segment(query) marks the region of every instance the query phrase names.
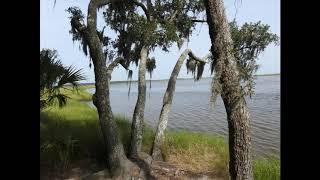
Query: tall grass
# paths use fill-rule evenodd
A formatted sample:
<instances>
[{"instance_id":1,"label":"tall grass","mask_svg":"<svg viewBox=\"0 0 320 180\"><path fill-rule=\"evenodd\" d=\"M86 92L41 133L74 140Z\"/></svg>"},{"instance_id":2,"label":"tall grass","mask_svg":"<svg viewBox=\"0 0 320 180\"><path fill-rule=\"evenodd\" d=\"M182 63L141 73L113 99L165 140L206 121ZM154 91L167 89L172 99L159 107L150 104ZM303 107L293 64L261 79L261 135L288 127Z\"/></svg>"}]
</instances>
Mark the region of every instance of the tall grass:
<instances>
[{"instance_id":1,"label":"tall grass","mask_svg":"<svg viewBox=\"0 0 320 180\"><path fill-rule=\"evenodd\" d=\"M104 164L106 158L105 155L106 154L102 137L100 126L98 119L98 114L96 109L91 107L85 102L80 102L82 101L91 100L91 94L85 91L88 87L80 87L78 92L67 89L62 90L71 98L67 101L67 105L61 108L56 105L48 107L40 113L41 118L40 121L40 151L41 160L45 162L50 162L50 166L58 168L57 167L67 169L74 160L84 158L92 158ZM130 137L130 122L122 116L116 115L115 120L120 133L120 137L124 145L125 149L127 149ZM148 148L143 148L148 150L151 146L151 139L152 130L146 126L144 142L149 138Z\"/></svg>"},{"instance_id":2,"label":"tall grass","mask_svg":"<svg viewBox=\"0 0 320 180\"><path fill-rule=\"evenodd\" d=\"M227 145L222 137L217 136L204 133L197 132L181 131L175 132L167 132L166 137L165 144L163 150L165 153L165 160L177 165L182 168L191 170L195 172L213 172L216 174L220 174L220 176L227 176L228 155L228 151Z\"/></svg>"},{"instance_id":3,"label":"tall grass","mask_svg":"<svg viewBox=\"0 0 320 180\"><path fill-rule=\"evenodd\" d=\"M71 87L63 87L65 88L61 89L61 93L65 94L66 95L70 98L74 100L81 101L90 101L92 98L92 94L90 94L87 90L95 87L92 85L86 85L84 86L79 86L78 89L75 89Z\"/></svg>"},{"instance_id":4,"label":"tall grass","mask_svg":"<svg viewBox=\"0 0 320 180\"><path fill-rule=\"evenodd\" d=\"M278 158L274 157L271 157L267 158L260 158L253 161L253 168L254 178L257 180L280 180L280 161Z\"/></svg>"},{"instance_id":5,"label":"tall grass","mask_svg":"<svg viewBox=\"0 0 320 180\"><path fill-rule=\"evenodd\" d=\"M40 127L40 163L45 164L60 169L67 169L72 167L73 163L80 159L92 159L104 166L106 154L100 128L96 109L81 101L91 100L91 94L85 91L89 87L80 87L78 93L67 90L65 91L70 98L65 107L52 106L47 108L41 112ZM203 133L184 131L175 131L173 132L166 132L166 136L165 143L162 149L164 153L165 160L182 168L198 172L215 172L227 178L228 174L228 148L227 144L224 140L224 138L209 134ZM254 177L258 180L276 180L280 179L280 161L276 158L269 158L265 159L258 159L254 160L253 165ZM115 118L120 135L122 141L125 149L128 149L131 123L123 116L116 115ZM154 130L145 124L142 150L148 153L150 152L154 136Z\"/></svg>"}]
</instances>

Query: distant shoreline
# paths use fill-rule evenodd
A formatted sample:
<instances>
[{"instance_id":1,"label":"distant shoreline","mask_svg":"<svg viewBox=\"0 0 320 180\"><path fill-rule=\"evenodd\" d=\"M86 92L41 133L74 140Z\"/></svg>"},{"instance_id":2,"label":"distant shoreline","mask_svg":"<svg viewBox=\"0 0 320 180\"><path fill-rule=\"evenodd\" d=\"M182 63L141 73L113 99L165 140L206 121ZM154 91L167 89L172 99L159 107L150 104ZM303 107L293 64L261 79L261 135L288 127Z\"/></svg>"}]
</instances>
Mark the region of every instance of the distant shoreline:
<instances>
[{"instance_id":1,"label":"distant shoreline","mask_svg":"<svg viewBox=\"0 0 320 180\"><path fill-rule=\"evenodd\" d=\"M256 76L276 76L281 74L279 73L275 74L265 74L253 75ZM117 83L125 83L130 81L124 80L122 81L113 81L109 82L112 84ZM159 81L167 81L170 79L159 79L155 80L152 80L152 82ZM189 80L194 78L178 78L178 80ZM81 83L81 85L93 85L96 83ZM204 77L201 79L206 79L211 78L213 77ZM138 80L132 80L132 82L138 82ZM145 81L149 81L151 80L147 80Z\"/></svg>"},{"instance_id":2,"label":"distant shoreline","mask_svg":"<svg viewBox=\"0 0 320 180\"><path fill-rule=\"evenodd\" d=\"M254 75L257 76L273 76L280 75L280 73L276 73L278 74L266 74Z\"/></svg>"}]
</instances>

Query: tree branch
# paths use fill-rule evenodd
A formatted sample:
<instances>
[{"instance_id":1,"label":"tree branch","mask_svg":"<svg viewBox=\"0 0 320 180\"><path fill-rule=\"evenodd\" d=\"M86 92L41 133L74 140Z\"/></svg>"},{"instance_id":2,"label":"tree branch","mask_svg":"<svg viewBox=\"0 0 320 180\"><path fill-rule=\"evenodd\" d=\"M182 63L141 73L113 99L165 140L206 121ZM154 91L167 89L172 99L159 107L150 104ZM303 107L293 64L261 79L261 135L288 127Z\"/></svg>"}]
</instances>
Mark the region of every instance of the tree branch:
<instances>
[{"instance_id":1,"label":"tree branch","mask_svg":"<svg viewBox=\"0 0 320 180\"><path fill-rule=\"evenodd\" d=\"M187 49L188 51L188 53L189 57L190 57L196 60L197 61L207 63L209 62L205 60L210 56L210 54L205 56L204 58L200 58L196 56L195 55L192 51L191 49Z\"/></svg>"},{"instance_id":2,"label":"tree branch","mask_svg":"<svg viewBox=\"0 0 320 180\"><path fill-rule=\"evenodd\" d=\"M118 57L112 62L111 62L107 68L107 74L110 78L111 77L111 73L112 73L114 68L119 64L121 64L126 70L130 70L128 66L128 65L125 64L125 61L123 57Z\"/></svg>"},{"instance_id":3,"label":"tree branch","mask_svg":"<svg viewBox=\"0 0 320 180\"><path fill-rule=\"evenodd\" d=\"M141 7L144 12L146 16L148 21L150 21L150 16L148 11L144 4L139 2L136 0L132 0L133 3L140 7Z\"/></svg>"},{"instance_id":4,"label":"tree branch","mask_svg":"<svg viewBox=\"0 0 320 180\"><path fill-rule=\"evenodd\" d=\"M153 6L151 0L147 0L147 6L148 10L151 10L152 6Z\"/></svg>"},{"instance_id":5,"label":"tree branch","mask_svg":"<svg viewBox=\"0 0 320 180\"><path fill-rule=\"evenodd\" d=\"M107 4L112 2L116 0L97 0L97 8L98 8L102 6L107 5Z\"/></svg>"},{"instance_id":6,"label":"tree branch","mask_svg":"<svg viewBox=\"0 0 320 180\"><path fill-rule=\"evenodd\" d=\"M88 7L88 11L87 22L88 29L95 30L96 28L97 22L97 9L110 3L117 0L91 0Z\"/></svg>"},{"instance_id":7,"label":"tree branch","mask_svg":"<svg viewBox=\"0 0 320 180\"><path fill-rule=\"evenodd\" d=\"M197 22L204 23L208 21L204 20L200 20L194 19L196 20L192 20L192 22Z\"/></svg>"},{"instance_id":8,"label":"tree branch","mask_svg":"<svg viewBox=\"0 0 320 180\"><path fill-rule=\"evenodd\" d=\"M169 19L170 22L172 22L176 16L178 12L177 9Z\"/></svg>"},{"instance_id":9,"label":"tree branch","mask_svg":"<svg viewBox=\"0 0 320 180\"><path fill-rule=\"evenodd\" d=\"M122 67L126 69L127 70L131 70L129 68L129 64L130 63L126 64L125 59L121 57L121 59L119 63L123 66Z\"/></svg>"}]
</instances>

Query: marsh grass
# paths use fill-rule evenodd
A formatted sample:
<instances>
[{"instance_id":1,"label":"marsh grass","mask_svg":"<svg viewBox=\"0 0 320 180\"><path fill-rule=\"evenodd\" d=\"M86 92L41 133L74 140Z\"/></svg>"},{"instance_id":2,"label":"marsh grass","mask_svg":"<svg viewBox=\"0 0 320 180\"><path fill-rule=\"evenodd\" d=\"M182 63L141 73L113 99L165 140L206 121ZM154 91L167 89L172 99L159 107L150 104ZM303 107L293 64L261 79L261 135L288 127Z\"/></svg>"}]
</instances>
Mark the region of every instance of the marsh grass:
<instances>
[{"instance_id":1,"label":"marsh grass","mask_svg":"<svg viewBox=\"0 0 320 180\"><path fill-rule=\"evenodd\" d=\"M204 133L197 132L181 131L177 131L175 132L167 132L166 137L164 148L165 156L165 160L185 169L191 170L195 172L210 172L215 171L216 175L218 173L226 177L228 160L227 152L228 148L223 138L218 136Z\"/></svg>"},{"instance_id":2,"label":"marsh grass","mask_svg":"<svg viewBox=\"0 0 320 180\"><path fill-rule=\"evenodd\" d=\"M40 165L45 164L50 167L63 170L72 168L79 159L91 159L102 166L105 166L105 150L98 119L98 115L96 109L91 107L83 101L91 100L91 94L87 92L88 86L80 87L78 92L66 90L65 91L70 98L65 106L60 108L56 105L44 109L40 114ZM197 172L214 172L226 177L228 176L228 147L223 137L204 133L184 131L173 131L171 132L166 132L166 136L165 143L162 149L164 153L165 161L169 162L185 169ZM261 158L254 160L253 165L254 177L258 180L276 180L280 179L280 162L278 158L272 157L263 159ZM124 116L118 115L114 115L120 135L122 141L125 149L128 149L128 145L130 138L130 130L131 124ZM154 130L145 124L142 150L147 153L150 153L151 148L154 136Z\"/></svg>"},{"instance_id":3,"label":"marsh grass","mask_svg":"<svg viewBox=\"0 0 320 180\"><path fill-rule=\"evenodd\" d=\"M253 168L254 178L257 180L280 180L280 162L279 158L270 156L272 157L264 158L259 158L253 161Z\"/></svg>"}]
</instances>

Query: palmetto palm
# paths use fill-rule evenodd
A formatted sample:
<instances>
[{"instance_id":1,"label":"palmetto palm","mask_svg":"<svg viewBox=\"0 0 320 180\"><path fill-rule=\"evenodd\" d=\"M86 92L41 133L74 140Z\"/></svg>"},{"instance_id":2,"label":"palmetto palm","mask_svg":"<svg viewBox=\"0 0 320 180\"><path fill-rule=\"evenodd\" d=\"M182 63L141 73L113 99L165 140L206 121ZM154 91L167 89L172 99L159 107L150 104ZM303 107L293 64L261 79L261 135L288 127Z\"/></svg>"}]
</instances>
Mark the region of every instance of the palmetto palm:
<instances>
[{"instance_id":1,"label":"palmetto palm","mask_svg":"<svg viewBox=\"0 0 320 180\"><path fill-rule=\"evenodd\" d=\"M73 88L77 89L78 85L78 82L85 79L81 72L81 69L77 70L73 66L65 67L58 58L57 50L44 49L40 51L40 109L41 109L53 103L56 99L59 104L60 108L61 107L66 104L68 96L60 92L60 90L63 86L67 84L71 84Z\"/></svg>"}]
</instances>

